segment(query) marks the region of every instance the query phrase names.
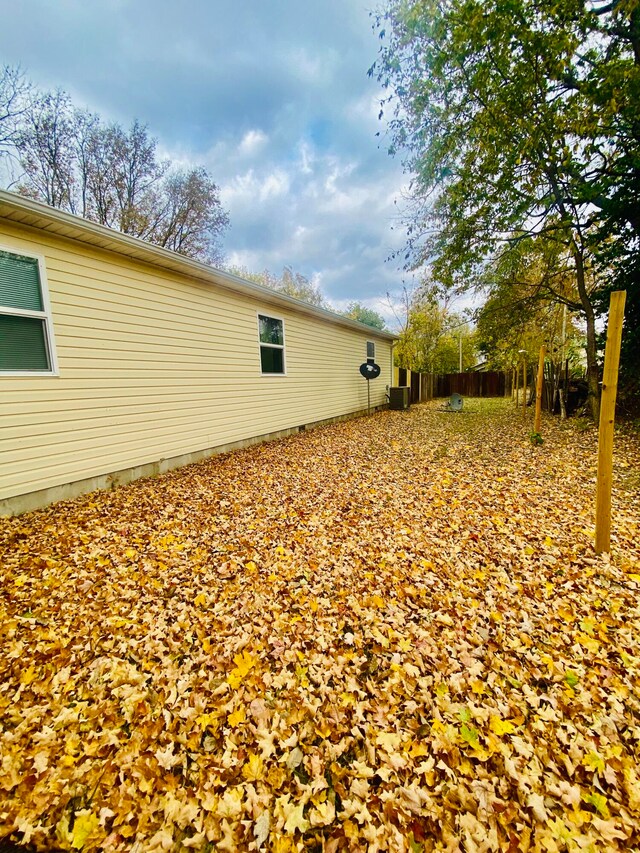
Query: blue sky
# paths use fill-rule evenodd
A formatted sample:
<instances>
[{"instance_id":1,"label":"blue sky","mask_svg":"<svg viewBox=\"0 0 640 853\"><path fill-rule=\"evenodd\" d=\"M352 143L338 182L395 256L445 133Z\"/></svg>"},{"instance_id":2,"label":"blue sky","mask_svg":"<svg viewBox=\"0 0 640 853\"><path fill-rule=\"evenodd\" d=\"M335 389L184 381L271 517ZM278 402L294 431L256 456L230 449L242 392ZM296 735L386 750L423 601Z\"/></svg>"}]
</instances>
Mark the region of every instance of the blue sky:
<instances>
[{"instance_id":1,"label":"blue sky","mask_svg":"<svg viewBox=\"0 0 640 853\"><path fill-rule=\"evenodd\" d=\"M0 0L0 64L20 65L37 87L67 89L74 101L126 126L135 118L147 124L162 153L177 163L204 165L219 185L232 224L223 243L228 262L256 271L267 269L278 274L286 264L318 283L326 297L339 308L356 299L388 315L386 292L400 290L403 276L396 262L385 261L393 249L404 246L404 234L397 211L407 179L399 162L386 154L383 124L378 121L380 90L367 71L376 58L379 43L368 12L376 6L366 0L208 0L95 0Z\"/></svg>"}]
</instances>

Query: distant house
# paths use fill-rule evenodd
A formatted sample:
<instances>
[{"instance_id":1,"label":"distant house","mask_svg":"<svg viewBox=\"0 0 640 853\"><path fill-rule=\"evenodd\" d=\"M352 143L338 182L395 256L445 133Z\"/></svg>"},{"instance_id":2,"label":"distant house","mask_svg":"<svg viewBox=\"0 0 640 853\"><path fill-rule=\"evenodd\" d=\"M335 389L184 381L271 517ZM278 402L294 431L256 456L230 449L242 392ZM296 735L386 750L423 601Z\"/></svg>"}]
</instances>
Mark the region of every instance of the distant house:
<instances>
[{"instance_id":1,"label":"distant house","mask_svg":"<svg viewBox=\"0 0 640 853\"><path fill-rule=\"evenodd\" d=\"M382 373L371 384L371 406L385 404L385 387L391 384L393 336L109 229L13 194L0 191L0 514L11 515L64 498L160 472L223 451L366 410L368 385L358 368L373 353Z\"/></svg>"}]
</instances>

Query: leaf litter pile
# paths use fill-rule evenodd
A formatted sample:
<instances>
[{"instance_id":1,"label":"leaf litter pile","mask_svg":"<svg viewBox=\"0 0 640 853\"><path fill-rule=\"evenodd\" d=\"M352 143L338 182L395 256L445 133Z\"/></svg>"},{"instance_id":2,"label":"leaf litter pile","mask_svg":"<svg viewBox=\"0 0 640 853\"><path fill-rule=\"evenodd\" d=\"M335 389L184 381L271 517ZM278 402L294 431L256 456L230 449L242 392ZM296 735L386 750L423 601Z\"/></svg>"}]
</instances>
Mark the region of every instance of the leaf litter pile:
<instances>
[{"instance_id":1,"label":"leaf litter pile","mask_svg":"<svg viewBox=\"0 0 640 853\"><path fill-rule=\"evenodd\" d=\"M195 851L599 851L640 849L640 529L640 446L636 435L617 431L611 557L593 554L593 512L597 434L545 420L543 447L529 444L529 426L507 401L469 401L461 414L444 413L440 402L338 424L207 461L163 476L0 522L2 602L0 705L0 836L39 850Z\"/></svg>"}]
</instances>

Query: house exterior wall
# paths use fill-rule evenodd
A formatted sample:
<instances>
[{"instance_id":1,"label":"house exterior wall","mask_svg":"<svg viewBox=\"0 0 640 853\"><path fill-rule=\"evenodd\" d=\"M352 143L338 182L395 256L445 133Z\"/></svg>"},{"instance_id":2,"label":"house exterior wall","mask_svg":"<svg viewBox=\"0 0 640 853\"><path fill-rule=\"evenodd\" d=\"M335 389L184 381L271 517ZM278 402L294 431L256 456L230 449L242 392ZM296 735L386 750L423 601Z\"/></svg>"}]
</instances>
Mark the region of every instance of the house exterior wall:
<instances>
[{"instance_id":1,"label":"house exterior wall","mask_svg":"<svg viewBox=\"0 0 640 853\"><path fill-rule=\"evenodd\" d=\"M374 340L381 377L371 382L371 406L385 404L385 386L391 383L391 341L376 337L375 330L362 332L252 297L38 231L1 222L0 245L14 252L44 256L59 369L58 376L0 376L0 514L9 514L49 502L56 486L87 482L76 493L104 483L99 477L134 468L142 473L152 473L163 460L188 461L219 449L367 409L367 384L357 369L366 359L366 340ZM286 375L261 375L257 313L284 319ZM39 495L29 503L24 495Z\"/></svg>"}]
</instances>

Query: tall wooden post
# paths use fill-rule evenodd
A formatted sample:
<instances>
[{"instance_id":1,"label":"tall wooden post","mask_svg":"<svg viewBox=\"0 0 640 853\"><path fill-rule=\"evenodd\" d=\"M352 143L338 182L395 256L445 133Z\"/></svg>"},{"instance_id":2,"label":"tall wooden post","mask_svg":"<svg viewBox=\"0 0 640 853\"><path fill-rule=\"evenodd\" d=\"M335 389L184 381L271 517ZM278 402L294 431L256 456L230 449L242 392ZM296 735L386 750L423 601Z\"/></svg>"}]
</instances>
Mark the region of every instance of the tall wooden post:
<instances>
[{"instance_id":1,"label":"tall wooden post","mask_svg":"<svg viewBox=\"0 0 640 853\"><path fill-rule=\"evenodd\" d=\"M526 417L527 395L527 367L526 354L523 358L523 416Z\"/></svg>"},{"instance_id":2,"label":"tall wooden post","mask_svg":"<svg viewBox=\"0 0 640 853\"><path fill-rule=\"evenodd\" d=\"M626 291L616 291L611 293L608 323L600 410L596 506L595 553L609 552L610 548L612 469L615 409L617 390L619 361Z\"/></svg>"},{"instance_id":3,"label":"tall wooden post","mask_svg":"<svg viewBox=\"0 0 640 853\"><path fill-rule=\"evenodd\" d=\"M541 421L541 411L542 395L544 380L544 367L546 352L546 347L542 345L540 352L536 388L536 399L534 425L534 433L540 433Z\"/></svg>"}]
</instances>

